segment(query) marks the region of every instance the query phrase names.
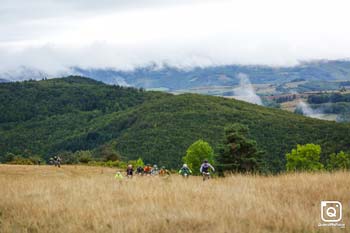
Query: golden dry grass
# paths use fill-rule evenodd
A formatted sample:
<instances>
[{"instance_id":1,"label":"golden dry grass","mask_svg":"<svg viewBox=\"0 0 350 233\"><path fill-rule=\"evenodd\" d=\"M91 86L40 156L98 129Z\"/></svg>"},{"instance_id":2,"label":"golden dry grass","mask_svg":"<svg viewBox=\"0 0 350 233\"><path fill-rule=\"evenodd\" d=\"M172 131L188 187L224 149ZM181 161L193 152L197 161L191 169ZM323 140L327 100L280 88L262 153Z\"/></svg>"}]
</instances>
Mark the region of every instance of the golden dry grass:
<instances>
[{"instance_id":1,"label":"golden dry grass","mask_svg":"<svg viewBox=\"0 0 350 233\"><path fill-rule=\"evenodd\" d=\"M118 181L114 179L114 169L77 166L64 166L60 169L47 166L12 166L0 165L0 232L66 232L150 232L154 233L161 232L279 232L347 232L350 226L350 184L349 173L343 172L331 174L292 174L269 177L240 175L203 182L198 176L185 180L175 174L168 179L156 177L136 177L131 180ZM343 222L347 225L345 229L320 227L317 226L320 221L320 200L334 200L343 202Z\"/></svg>"}]
</instances>

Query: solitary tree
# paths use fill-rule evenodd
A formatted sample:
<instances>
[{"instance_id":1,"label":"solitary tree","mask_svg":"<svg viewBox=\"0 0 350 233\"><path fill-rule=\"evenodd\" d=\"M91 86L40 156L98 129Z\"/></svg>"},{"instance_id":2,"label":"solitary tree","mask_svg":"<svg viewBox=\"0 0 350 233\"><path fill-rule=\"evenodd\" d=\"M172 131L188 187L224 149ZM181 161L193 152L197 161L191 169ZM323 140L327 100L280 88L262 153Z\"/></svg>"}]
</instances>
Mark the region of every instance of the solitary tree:
<instances>
[{"instance_id":1,"label":"solitary tree","mask_svg":"<svg viewBox=\"0 0 350 233\"><path fill-rule=\"evenodd\" d=\"M241 124L235 123L225 128L225 139L224 143L221 148L217 161L221 172L226 171L251 172L258 170L259 168L260 159L262 152L258 151L256 141L247 138L249 131L247 126Z\"/></svg>"},{"instance_id":2,"label":"solitary tree","mask_svg":"<svg viewBox=\"0 0 350 233\"><path fill-rule=\"evenodd\" d=\"M286 167L287 171L316 171L321 170L323 169L323 165L319 162L320 158L321 149L320 145L311 144L307 144L305 145L297 145L297 148L292 150L291 152L286 154L286 158L287 162Z\"/></svg>"},{"instance_id":3,"label":"solitary tree","mask_svg":"<svg viewBox=\"0 0 350 233\"><path fill-rule=\"evenodd\" d=\"M187 164L190 167L194 174L199 174L200 172L199 171L201 163L206 159L210 162L208 163L213 163L214 161L214 154L213 150L210 145L206 142L202 140L199 140L195 142L187 149L186 156L183 157L183 162Z\"/></svg>"}]
</instances>

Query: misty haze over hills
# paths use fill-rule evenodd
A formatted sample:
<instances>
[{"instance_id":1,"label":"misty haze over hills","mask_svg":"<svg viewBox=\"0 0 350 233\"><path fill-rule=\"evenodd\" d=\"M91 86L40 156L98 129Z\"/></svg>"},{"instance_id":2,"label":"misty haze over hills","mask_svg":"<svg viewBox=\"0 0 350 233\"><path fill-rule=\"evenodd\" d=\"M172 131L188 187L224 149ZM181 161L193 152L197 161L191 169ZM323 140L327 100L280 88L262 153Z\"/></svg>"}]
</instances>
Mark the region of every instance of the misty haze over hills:
<instances>
[{"instance_id":1,"label":"misty haze over hills","mask_svg":"<svg viewBox=\"0 0 350 233\"><path fill-rule=\"evenodd\" d=\"M86 69L78 67L72 67L69 70L53 76L40 70L24 67L0 73L0 79L12 81L19 81L33 79L40 80L38 79L48 78L71 75L79 75L89 77L108 84L114 84L124 86L130 86L149 89L159 89L167 91L171 91L201 87L206 86L231 86L238 85L240 81L239 74L243 74L248 75L252 84L279 84L291 81L297 79L303 79L307 81L325 81L350 80L350 61L344 60L335 60L331 61L319 61L302 63L296 66L286 67L256 66L251 65L247 66L238 65L214 66L201 68L197 67L189 69L181 69L166 65L159 67L155 65L137 68L130 71L117 70L112 68L100 69Z\"/></svg>"}]
</instances>

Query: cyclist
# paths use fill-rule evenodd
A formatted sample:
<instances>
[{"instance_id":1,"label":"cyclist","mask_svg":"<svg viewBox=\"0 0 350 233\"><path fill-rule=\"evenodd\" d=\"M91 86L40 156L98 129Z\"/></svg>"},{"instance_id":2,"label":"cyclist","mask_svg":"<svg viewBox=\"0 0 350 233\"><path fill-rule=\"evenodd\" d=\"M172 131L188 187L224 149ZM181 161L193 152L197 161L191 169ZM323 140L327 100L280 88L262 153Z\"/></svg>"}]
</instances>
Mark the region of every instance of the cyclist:
<instances>
[{"instance_id":1,"label":"cyclist","mask_svg":"<svg viewBox=\"0 0 350 233\"><path fill-rule=\"evenodd\" d=\"M152 167L149 165L151 164L147 164L144 168L144 174L146 175L150 175L151 173Z\"/></svg>"},{"instance_id":2,"label":"cyclist","mask_svg":"<svg viewBox=\"0 0 350 233\"><path fill-rule=\"evenodd\" d=\"M210 178L210 168L214 173L215 171L215 170L213 166L207 161L209 160L204 160L204 161L200 168L200 172L203 176L203 181Z\"/></svg>"},{"instance_id":3,"label":"cyclist","mask_svg":"<svg viewBox=\"0 0 350 233\"><path fill-rule=\"evenodd\" d=\"M120 171L117 171L115 175L115 179L120 180L124 179L123 178L123 176Z\"/></svg>"},{"instance_id":4,"label":"cyclist","mask_svg":"<svg viewBox=\"0 0 350 233\"><path fill-rule=\"evenodd\" d=\"M159 169L157 165L155 163L151 171L151 174L154 176L159 174Z\"/></svg>"},{"instance_id":5,"label":"cyclist","mask_svg":"<svg viewBox=\"0 0 350 233\"><path fill-rule=\"evenodd\" d=\"M61 162L61 158L58 156L54 156L53 160L54 162L55 167L59 167L60 169Z\"/></svg>"},{"instance_id":6,"label":"cyclist","mask_svg":"<svg viewBox=\"0 0 350 233\"><path fill-rule=\"evenodd\" d=\"M191 176L192 172L188 166L186 165L188 164L183 164L183 165L179 171L179 174L183 176L184 177L188 178L189 176L190 174Z\"/></svg>"},{"instance_id":7,"label":"cyclist","mask_svg":"<svg viewBox=\"0 0 350 233\"><path fill-rule=\"evenodd\" d=\"M58 156L57 159L57 165L60 169L61 165L62 160L60 156Z\"/></svg>"},{"instance_id":8,"label":"cyclist","mask_svg":"<svg viewBox=\"0 0 350 233\"><path fill-rule=\"evenodd\" d=\"M165 166L162 166L159 172L159 175L162 176L170 176L170 174L169 170L167 170Z\"/></svg>"},{"instance_id":9,"label":"cyclist","mask_svg":"<svg viewBox=\"0 0 350 233\"><path fill-rule=\"evenodd\" d=\"M144 171L142 167L140 165L138 168L137 166L136 174L139 175L143 175Z\"/></svg>"},{"instance_id":10,"label":"cyclist","mask_svg":"<svg viewBox=\"0 0 350 233\"><path fill-rule=\"evenodd\" d=\"M127 177L128 178L132 178L133 176L133 172L134 172L133 168L131 164L129 164L126 171Z\"/></svg>"}]
</instances>

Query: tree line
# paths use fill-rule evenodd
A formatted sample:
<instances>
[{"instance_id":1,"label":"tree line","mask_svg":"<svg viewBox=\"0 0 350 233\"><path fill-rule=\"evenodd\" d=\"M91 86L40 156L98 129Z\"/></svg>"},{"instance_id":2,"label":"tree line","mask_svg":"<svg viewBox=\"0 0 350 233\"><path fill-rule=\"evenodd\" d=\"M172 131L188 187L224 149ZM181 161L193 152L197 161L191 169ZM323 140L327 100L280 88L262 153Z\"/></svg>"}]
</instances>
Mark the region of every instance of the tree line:
<instances>
[{"instance_id":1,"label":"tree line","mask_svg":"<svg viewBox=\"0 0 350 233\"><path fill-rule=\"evenodd\" d=\"M223 175L228 172L237 173L262 173L264 174L269 173L267 163L263 156L266 152L259 150L256 141L249 137L249 128L243 124L235 123L224 128L224 137L220 146L219 153L215 154L213 149L208 142L200 139L191 144L186 151L186 155L182 159L192 170L194 174L198 175L200 166L205 159L218 168L219 175ZM298 145L285 155L286 159L286 171L319 171L326 170L330 171L337 170L350 170L350 153L342 151L331 154L324 164L320 162L321 149L321 145L311 144ZM122 157L119 152L115 149L115 144L111 143L100 147L92 151L88 150L81 150L74 152L66 151L58 154L65 164L83 164L97 166L102 166L126 168L129 163L136 167L145 165L141 157L136 160L123 161ZM32 155L28 157L24 157L8 153L3 158L3 163L14 164L25 164L29 165L40 164L46 164L39 156Z\"/></svg>"},{"instance_id":2,"label":"tree line","mask_svg":"<svg viewBox=\"0 0 350 233\"><path fill-rule=\"evenodd\" d=\"M233 124L225 128L225 136L218 155L214 155L214 152L209 143L202 140L199 140L193 143L188 149L186 154L183 158L183 161L188 164L190 168L194 170L195 174L199 174L199 169L200 165L204 159L217 166L220 176L227 172L236 173L267 173L266 161L264 161L262 155L266 152L258 150L256 141L249 138L249 130L247 126L240 124ZM350 170L350 154L343 151L336 153L332 153L324 164L320 162L321 149L321 145L311 144L299 145L286 154L286 171L291 172L301 171L304 172L309 172L326 170L330 171L339 170Z\"/></svg>"}]
</instances>

